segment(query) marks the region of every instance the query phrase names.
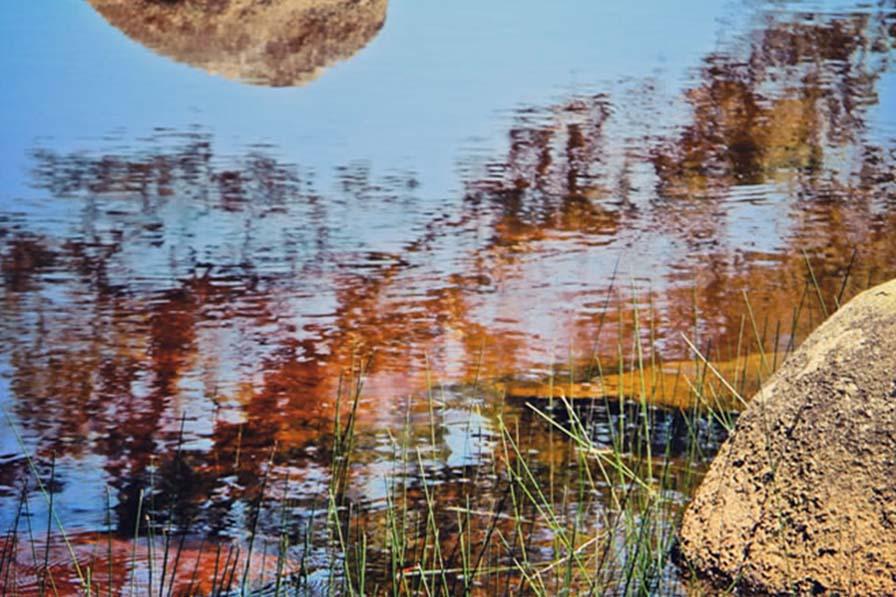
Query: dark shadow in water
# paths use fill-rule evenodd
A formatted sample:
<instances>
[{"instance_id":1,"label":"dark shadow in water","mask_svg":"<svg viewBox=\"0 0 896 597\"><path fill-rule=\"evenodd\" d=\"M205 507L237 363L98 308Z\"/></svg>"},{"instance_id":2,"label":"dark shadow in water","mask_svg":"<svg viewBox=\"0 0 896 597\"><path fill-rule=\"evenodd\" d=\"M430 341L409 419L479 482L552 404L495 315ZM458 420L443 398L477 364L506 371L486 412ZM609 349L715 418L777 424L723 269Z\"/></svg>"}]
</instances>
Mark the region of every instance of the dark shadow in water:
<instances>
[{"instance_id":1,"label":"dark shadow in water","mask_svg":"<svg viewBox=\"0 0 896 597\"><path fill-rule=\"evenodd\" d=\"M243 0L87 0L105 19L133 39L161 54L219 75L255 84L278 87L302 85L316 78L328 65L350 57L363 48L382 29L386 16L387 0L268 0L264 2L247 2Z\"/></svg>"}]
</instances>

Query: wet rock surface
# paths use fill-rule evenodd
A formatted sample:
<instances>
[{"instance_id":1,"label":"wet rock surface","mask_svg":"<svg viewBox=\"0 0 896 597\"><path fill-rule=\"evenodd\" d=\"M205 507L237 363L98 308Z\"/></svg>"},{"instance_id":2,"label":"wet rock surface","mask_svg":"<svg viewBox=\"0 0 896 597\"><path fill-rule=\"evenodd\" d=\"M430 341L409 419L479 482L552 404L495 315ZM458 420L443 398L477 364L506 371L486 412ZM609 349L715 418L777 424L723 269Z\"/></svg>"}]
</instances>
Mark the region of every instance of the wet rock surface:
<instances>
[{"instance_id":1,"label":"wet rock surface","mask_svg":"<svg viewBox=\"0 0 896 597\"><path fill-rule=\"evenodd\" d=\"M746 590L762 594L840 592L847 594L896 594L896 279L860 294L829 319L793 354L753 399L729 440L725 443L684 516L680 548L685 564L698 574L718 583L736 582Z\"/></svg>"},{"instance_id":2,"label":"wet rock surface","mask_svg":"<svg viewBox=\"0 0 896 597\"><path fill-rule=\"evenodd\" d=\"M316 78L326 66L351 56L362 48L379 32L385 21L388 0L87 0L105 19L133 39L164 55L225 77L268 86L297 86Z\"/></svg>"}]
</instances>

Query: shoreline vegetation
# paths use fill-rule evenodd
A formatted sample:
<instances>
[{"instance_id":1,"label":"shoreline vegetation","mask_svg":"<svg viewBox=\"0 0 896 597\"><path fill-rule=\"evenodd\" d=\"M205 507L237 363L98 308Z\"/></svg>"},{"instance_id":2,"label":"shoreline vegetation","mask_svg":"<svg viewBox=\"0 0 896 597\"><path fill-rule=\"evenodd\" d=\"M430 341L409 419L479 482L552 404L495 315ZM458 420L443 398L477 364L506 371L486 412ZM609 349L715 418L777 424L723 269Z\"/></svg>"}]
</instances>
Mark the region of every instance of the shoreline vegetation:
<instances>
[{"instance_id":1,"label":"shoreline vegetation","mask_svg":"<svg viewBox=\"0 0 896 597\"><path fill-rule=\"evenodd\" d=\"M4 594L18 594L299 595L672 594L684 591L674 560L678 529L684 509L754 386L761 385L787 355L767 347L800 344L787 334L764 335L746 294L744 324L732 357L714 362L689 340L694 360L664 363L646 355L640 332L617 351L626 357L611 366L593 362L576 378L575 368L535 386L483 383L455 390L469 394L502 390L504 397L487 415L494 424L489 453L450 471L437 465L445 448L438 439L437 412L444 407L446 388L432 381L426 394L408 402L407 427L388 432L393 450L375 482L379 496L367 500L353 471L368 442L355 428L369 358L359 355L340 381L335 420L325 450L329 455L326 487L303 525L291 518L290 476L272 474L289 463L288 454L271 445L259 490L246 515L248 535L220 540L203 537L177 509L177 500L151 485L141 490L136 523L131 534L84 532L66 528L64 515L54 510L54 461L26 456L32 475L23 488L18 514L0 542L0 581ZM840 305L845 294L828 298L813 276L806 275L806 296L823 304ZM155 470L189 467L187 452L180 444ZM47 521L33 519L34 504L25 496L36 487L46 503ZM412 411L429 412L429 424L423 431L411 425ZM483 415L483 406L471 400L469 419ZM847 272L838 288L854 287ZM504 409L513 402L523 404L517 411ZM610 392L585 392L595 385Z\"/></svg>"}]
</instances>

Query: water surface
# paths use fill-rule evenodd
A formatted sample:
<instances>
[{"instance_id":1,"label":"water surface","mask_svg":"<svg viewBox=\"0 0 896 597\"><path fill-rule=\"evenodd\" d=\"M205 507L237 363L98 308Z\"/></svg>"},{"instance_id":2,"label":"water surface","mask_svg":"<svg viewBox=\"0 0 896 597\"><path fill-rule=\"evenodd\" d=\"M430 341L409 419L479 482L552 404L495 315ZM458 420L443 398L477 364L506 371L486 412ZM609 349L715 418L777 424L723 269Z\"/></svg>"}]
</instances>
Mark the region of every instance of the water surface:
<instances>
[{"instance_id":1,"label":"water surface","mask_svg":"<svg viewBox=\"0 0 896 597\"><path fill-rule=\"evenodd\" d=\"M702 2L683 11L672 3L392 1L361 42L314 67L314 77L244 80L208 57L171 58L178 34L164 29L168 47L116 28L86 2L26 3L0 17L4 47L0 155L0 302L0 401L23 440L6 427L0 445L0 525L15 528L23 485L37 526L47 517L22 451L31 452L45 475L54 459L55 506L73 537L113 531L127 550L143 499L153 495L155 512L174 507L193 541L244 538L273 449L275 480L289 479L297 526L306 525L325 494L339 387L364 362L366 379L358 411L360 454L351 471L353 499L375 513L384 507L382 478L394 456L393 437L410 431L438 444L428 463L448 502L461 493L468 470L486 470L495 458L497 416L517 416L545 462L562 462L572 448L525 408L500 396L507 382L542 382L558 371L581 380L596 363L633 363L636 336L647 358L678 364L692 357L681 335L722 361L760 349L782 355L850 295L896 274L896 96L893 68L896 7L892 2ZM659 404L685 406L670 389L650 395ZM594 421L598 442L615 421ZM261 533L277 540L273 514Z\"/></svg>"}]
</instances>

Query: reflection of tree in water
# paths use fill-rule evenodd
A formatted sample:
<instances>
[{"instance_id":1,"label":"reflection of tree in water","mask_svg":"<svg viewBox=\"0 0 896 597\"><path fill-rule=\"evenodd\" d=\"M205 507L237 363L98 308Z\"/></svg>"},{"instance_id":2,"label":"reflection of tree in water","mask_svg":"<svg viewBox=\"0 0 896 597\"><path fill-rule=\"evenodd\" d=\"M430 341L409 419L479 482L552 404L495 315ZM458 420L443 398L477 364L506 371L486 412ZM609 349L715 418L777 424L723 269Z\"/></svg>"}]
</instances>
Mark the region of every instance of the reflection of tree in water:
<instances>
[{"instance_id":1,"label":"reflection of tree in water","mask_svg":"<svg viewBox=\"0 0 896 597\"><path fill-rule=\"evenodd\" d=\"M665 280L653 293L662 307L660 337L691 329L697 313L703 321L699 336L726 346L735 345L746 306L742 294L748 290L772 326L789 324L794 306L806 301L805 317L793 332L800 337L818 323L823 307L805 298L808 269L802 251L809 253L811 267L830 306L894 271L893 250L886 231L892 223L894 149L876 146L866 124L870 108L877 104L877 81L889 66L893 43L893 15L879 9L866 14L784 14L771 16L730 53L719 52L706 58L697 85L685 94L692 111L681 130L662 136L619 135L613 127L618 111L609 98L598 96L519 113L509 134L509 150L505 161L488 163L485 174L467 186L471 208L495 213L494 262L501 263L507 250L537 254L557 248L529 241L563 238L562 232L577 231L594 240L605 234L617 247L639 242L632 231L641 228L667 242L684 244L683 251L667 256L672 260ZM748 225L730 214L741 205L763 204L776 196L784 199L758 236L782 236L774 248L753 249L751 239L732 241L728 237L735 228ZM611 180L626 181L632 159L647 160L651 171L655 193L648 201L633 202ZM576 326L585 338L607 328L602 311L593 317L579 317ZM612 158L622 148L626 156L621 165ZM632 147L632 139L643 139L647 148ZM666 348L685 346L673 340Z\"/></svg>"},{"instance_id":2,"label":"reflection of tree in water","mask_svg":"<svg viewBox=\"0 0 896 597\"><path fill-rule=\"evenodd\" d=\"M885 13L858 15L800 15L799 20L775 21L753 38L746 61L729 55L710 55L701 73L702 83L687 94L694 114L680 134L655 148L653 160L659 180L655 217L660 225L682 230L689 245L701 258L682 265L675 274L684 287L672 290L676 321L695 309L692 284L701 289L696 307L707 320L707 330L720 344L735 345L742 313L730 310L732 304L744 308L743 292L753 293L754 307L768 320L767 341L771 346L775 325L782 325L782 342L787 345L791 331L802 337L824 318L824 312L863 288L894 274L896 255L887 231L893 226L893 149L877 147L868 137L866 121L870 107L877 103L876 82L889 65L894 36ZM733 253L717 245L726 219L725 206L720 202L729 191L756 185L769 185L790 199L776 211L787 211L788 230L776 255L747 249ZM827 305L807 295L806 280L815 273ZM804 320L792 331L793 310L805 304ZM808 266L802 252L811 256Z\"/></svg>"},{"instance_id":3,"label":"reflection of tree in water","mask_svg":"<svg viewBox=\"0 0 896 597\"><path fill-rule=\"evenodd\" d=\"M539 238L549 231L564 231L613 236L618 226L619 214L597 200L607 198L610 192L606 186L603 152L607 141L603 129L610 115L610 107L606 96L595 96L574 99L543 112L534 110L520 113L516 123L509 133L510 148L505 162L493 162L486 165L487 178L472 182L468 188L468 200L474 210L483 209L494 214L495 241L499 244L511 244L520 240Z\"/></svg>"},{"instance_id":4,"label":"reflection of tree in water","mask_svg":"<svg viewBox=\"0 0 896 597\"><path fill-rule=\"evenodd\" d=\"M132 533L141 495L154 476L158 491L145 494L161 512L173 501L182 523L199 515L210 529L227 531L233 504L254 500L273 445L279 446L276 461L301 469L327 466L339 378L360 354L376 350L370 373L387 372L384 392L389 392L389 370L401 377L396 396L417 388L407 350L418 356L450 326L466 329L464 350L480 352L488 331L466 321L462 277L441 286L420 286L408 273L415 252L427 250L427 238L410 243L402 256L341 247L339 224L327 211L351 209L354 201L379 210L392 202L402 210L416 184L413 176L392 175L377 181L363 164L338 169L340 192L324 202L301 172L256 150L234 160L216 155L208 135L192 134L165 140L166 146L129 155L63 155L44 150L35 152L35 186L78 208L69 230L55 236L31 234L25 222L3 229L3 299L9 316L0 329L11 365L15 406L29 435L38 434L41 457L101 455L110 484L117 490L119 531ZM64 303L44 298L53 286L64 288ZM181 417L185 417L185 448L179 448ZM329 301L317 302L316 292L329 293ZM200 440L208 449L189 447Z\"/></svg>"},{"instance_id":5,"label":"reflection of tree in water","mask_svg":"<svg viewBox=\"0 0 896 597\"><path fill-rule=\"evenodd\" d=\"M262 148L252 150L236 163L222 164L223 160L213 152L213 138L202 132L161 136L155 140L161 145L155 150L126 156L114 155L59 154L48 149L38 149L33 152L34 163L33 176L36 186L59 198L102 196L142 201L142 215L156 211L166 200L189 200L213 208L235 211L250 209L260 216L283 208L291 201L310 198L303 194L302 181L295 168L280 163L265 154Z\"/></svg>"},{"instance_id":6,"label":"reflection of tree in water","mask_svg":"<svg viewBox=\"0 0 896 597\"><path fill-rule=\"evenodd\" d=\"M805 14L795 21L774 22L755 37L745 61L738 56L719 54L707 57L702 73L703 84L689 91L688 100L693 109L692 123L685 127L681 135L656 149L653 159L660 180L659 193L663 197L713 196L735 185L751 185L794 179L807 193L824 174L840 168L849 157L843 150L862 150L867 109L877 103L875 83L888 66L893 39L882 12L832 17Z\"/></svg>"}]
</instances>

